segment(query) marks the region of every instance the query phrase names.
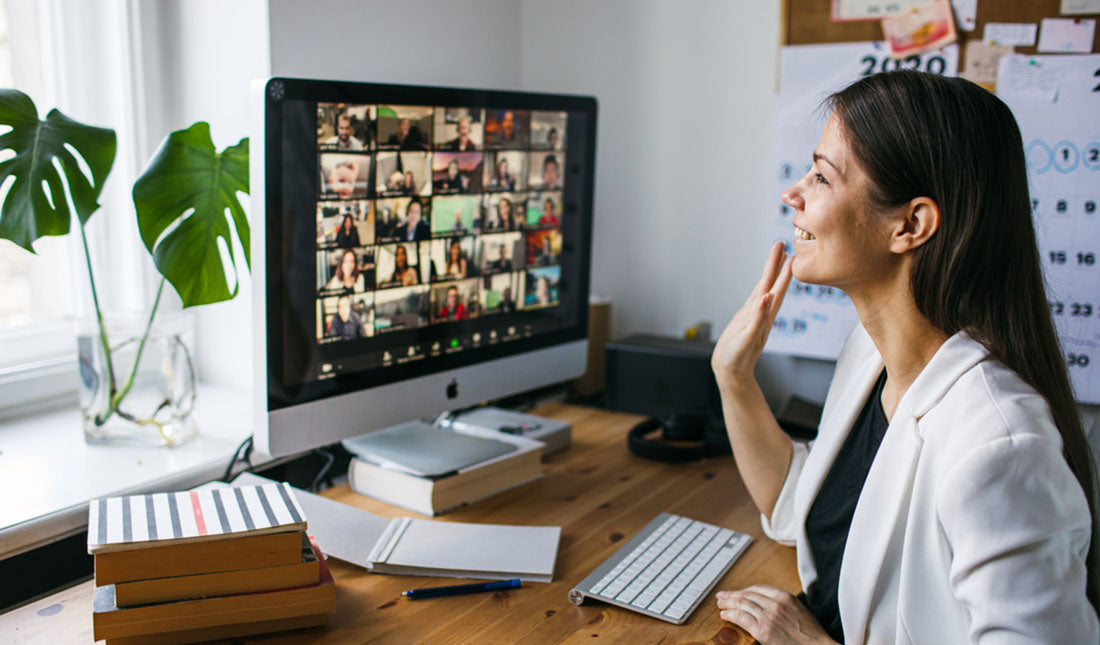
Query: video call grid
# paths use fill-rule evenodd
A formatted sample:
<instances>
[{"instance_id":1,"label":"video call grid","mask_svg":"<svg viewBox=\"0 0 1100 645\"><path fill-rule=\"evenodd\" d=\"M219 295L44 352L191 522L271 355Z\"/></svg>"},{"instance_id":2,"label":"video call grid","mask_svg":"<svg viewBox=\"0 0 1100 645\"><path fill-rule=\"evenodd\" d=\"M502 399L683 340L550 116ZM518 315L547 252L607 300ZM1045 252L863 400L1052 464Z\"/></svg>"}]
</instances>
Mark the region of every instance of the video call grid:
<instances>
[{"instance_id":1,"label":"video call grid","mask_svg":"<svg viewBox=\"0 0 1100 645\"><path fill-rule=\"evenodd\" d=\"M320 343L374 336L379 333L520 310L546 308L557 304L560 273L562 191L567 116L564 112L323 103L318 104L318 162L320 193L317 197L317 336Z\"/></svg>"}]
</instances>

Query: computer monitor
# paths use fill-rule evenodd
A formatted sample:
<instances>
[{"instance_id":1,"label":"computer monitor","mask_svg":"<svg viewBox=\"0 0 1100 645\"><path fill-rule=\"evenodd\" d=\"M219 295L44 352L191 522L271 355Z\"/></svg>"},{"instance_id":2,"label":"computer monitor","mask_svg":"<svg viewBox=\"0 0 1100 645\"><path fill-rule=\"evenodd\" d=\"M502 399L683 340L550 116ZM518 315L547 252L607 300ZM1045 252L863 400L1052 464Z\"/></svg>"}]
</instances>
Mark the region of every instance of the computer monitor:
<instances>
[{"instance_id":1,"label":"computer monitor","mask_svg":"<svg viewBox=\"0 0 1100 645\"><path fill-rule=\"evenodd\" d=\"M583 96L276 78L255 83L256 130L251 140L252 258L255 321L255 447L274 456L288 455L389 426L576 377L585 367L597 101Z\"/></svg>"}]
</instances>

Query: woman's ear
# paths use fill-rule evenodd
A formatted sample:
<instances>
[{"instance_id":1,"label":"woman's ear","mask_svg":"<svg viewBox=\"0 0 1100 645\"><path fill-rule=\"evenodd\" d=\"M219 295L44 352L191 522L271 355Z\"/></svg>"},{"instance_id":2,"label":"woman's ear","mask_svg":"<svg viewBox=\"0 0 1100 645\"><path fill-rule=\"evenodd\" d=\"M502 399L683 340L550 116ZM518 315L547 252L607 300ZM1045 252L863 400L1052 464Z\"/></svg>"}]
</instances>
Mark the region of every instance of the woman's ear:
<instances>
[{"instance_id":1,"label":"woman's ear","mask_svg":"<svg viewBox=\"0 0 1100 645\"><path fill-rule=\"evenodd\" d=\"M917 248L927 242L938 230L940 222L940 210L938 204L928 197L917 197L899 209L900 217L892 233L890 248L892 252L901 254Z\"/></svg>"}]
</instances>

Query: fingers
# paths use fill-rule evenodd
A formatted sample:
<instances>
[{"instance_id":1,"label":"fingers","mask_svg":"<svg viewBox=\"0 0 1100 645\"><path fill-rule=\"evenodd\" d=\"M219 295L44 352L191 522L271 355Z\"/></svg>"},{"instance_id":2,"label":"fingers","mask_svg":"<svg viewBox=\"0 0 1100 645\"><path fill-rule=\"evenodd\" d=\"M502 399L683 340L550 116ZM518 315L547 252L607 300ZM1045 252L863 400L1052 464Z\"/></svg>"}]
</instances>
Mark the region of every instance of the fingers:
<instances>
[{"instance_id":1,"label":"fingers","mask_svg":"<svg viewBox=\"0 0 1100 645\"><path fill-rule=\"evenodd\" d=\"M784 246L782 242L776 242L770 250L768 258L765 263L760 280L754 289L754 293L762 293L768 291L772 286L781 267L784 256Z\"/></svg>"},{"instance_id":2,"label":"fingers","mask_svg":"<svg viewBox=\"0 0 1100 645\"><path fill-rule=\"evenodd\" d=\"M788 256L784 253L784 261L780 270L777 278L769 291L773 296L770 313L773 321L781 306L792 278L792 274L793 256Z\"/></svg>"}]
</instances>

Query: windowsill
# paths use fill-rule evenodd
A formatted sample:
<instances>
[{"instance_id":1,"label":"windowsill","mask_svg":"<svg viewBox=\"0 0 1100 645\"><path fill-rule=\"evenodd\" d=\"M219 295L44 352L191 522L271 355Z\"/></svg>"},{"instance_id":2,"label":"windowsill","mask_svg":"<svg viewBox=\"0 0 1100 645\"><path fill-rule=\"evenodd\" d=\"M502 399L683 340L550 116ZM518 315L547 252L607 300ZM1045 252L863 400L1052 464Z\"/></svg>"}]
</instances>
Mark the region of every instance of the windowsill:
<instances>
[{"instance_id":1,"label":"windowsill","mask_svg":"<svg viewBox=\"0 0 1100 645\"><path fill-rule=\"evenodd\" d=\"M79 411L71 407L0 422L0 560L86 530L88 500L106 496L184 489L221 477L236 448L251 433L250 392L200 384L195 412L200 434L180 447L164 448L129 445L87 445L83 440ZM271 458L252 452L252 460L257 466Z\"/></svg>"}]
</instances>

